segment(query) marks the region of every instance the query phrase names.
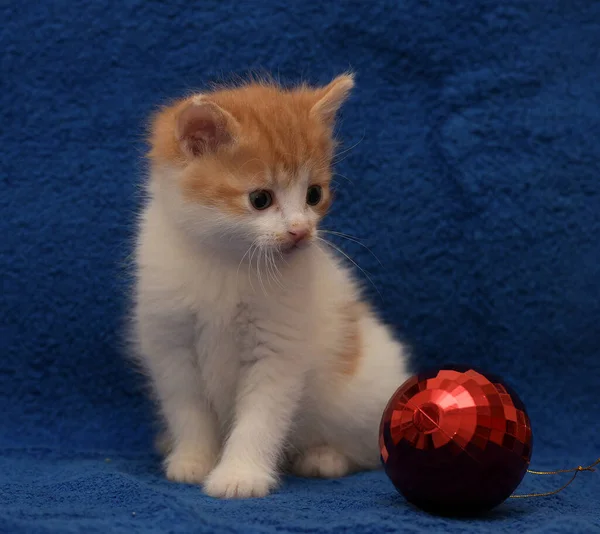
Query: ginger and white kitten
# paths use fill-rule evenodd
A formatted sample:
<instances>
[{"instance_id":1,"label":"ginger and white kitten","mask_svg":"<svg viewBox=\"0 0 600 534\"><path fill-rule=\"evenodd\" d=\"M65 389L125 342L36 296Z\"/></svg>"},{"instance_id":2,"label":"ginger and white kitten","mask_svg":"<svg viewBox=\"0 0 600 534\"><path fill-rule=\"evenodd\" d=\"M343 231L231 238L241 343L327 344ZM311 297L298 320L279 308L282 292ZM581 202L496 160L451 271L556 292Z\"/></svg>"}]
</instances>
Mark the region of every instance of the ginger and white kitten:
<instances>
[{"instance_id":1,"label":"ginger and white kitten","mask_svg":"<svg viewBox=\"0 0 600 534\"><path fill-rule=\"evenodd\" d=\"M287 468L301 476L338 477L354 471L375 468L379 465L378 428L383 409L396 388L407 378L405 350L362 297L352 273L319 241L317 227L331 204L330 185L335 115L354 85L352 76L342 75L324 87L285 90L274 84L253 82L185 98L159 111L154 119L151 134L149 198L140 221L136 255L137 273L134 321L139 360L150 377L166 427L165 476L174 481L203 484L207 495L230 498L266 496L276 485L279 471Z\"/></svg>"}]
</instances>

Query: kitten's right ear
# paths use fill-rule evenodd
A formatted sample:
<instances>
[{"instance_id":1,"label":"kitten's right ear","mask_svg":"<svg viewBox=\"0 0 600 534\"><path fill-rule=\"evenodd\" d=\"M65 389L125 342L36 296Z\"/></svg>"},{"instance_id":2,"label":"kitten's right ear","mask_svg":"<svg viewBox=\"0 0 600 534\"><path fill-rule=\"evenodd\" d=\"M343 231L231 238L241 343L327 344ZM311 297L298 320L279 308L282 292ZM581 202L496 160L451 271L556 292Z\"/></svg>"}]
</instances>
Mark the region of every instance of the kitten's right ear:
<instances>
[{"instance_id":1,"label":"kitten's right ear","mask_svg":"<svg viewBox=\"0 0 600 534\"><path fill-rule=\"evenodd\" d=\"M220 148L232 145L235 141L238 128L238 123L230 114L212 102L201 97L194 97L179 113L176 118L176 135L183 153L190 157L198 157L215 152Z\"/></svg>"}]
</instances>

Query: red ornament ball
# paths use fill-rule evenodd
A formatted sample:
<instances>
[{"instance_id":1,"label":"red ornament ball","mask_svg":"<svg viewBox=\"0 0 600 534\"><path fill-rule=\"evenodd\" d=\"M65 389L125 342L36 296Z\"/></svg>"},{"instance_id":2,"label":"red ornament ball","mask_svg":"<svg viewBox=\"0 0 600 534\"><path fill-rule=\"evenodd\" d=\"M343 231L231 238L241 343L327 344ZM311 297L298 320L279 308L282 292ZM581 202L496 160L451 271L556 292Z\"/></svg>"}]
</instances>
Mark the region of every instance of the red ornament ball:
<instances>
[{"instance_id":1,"label":"red ornament ball","mask_svg":"<svg viewBox=\"0 0 600 534\"><path fill-rule=\"evenodd\" d=\"M386 473L398 491L411 503L428 512L446 515L474 515L490 510L508 498L521 482L528 468L532 450L532 433L529 419L524 405L515 392L496 377L469 367L459 366L448 366L414 376L401 385L390 400L383 414L380 427L380 445L381 457Z\"/></svg>"}]
</instances>

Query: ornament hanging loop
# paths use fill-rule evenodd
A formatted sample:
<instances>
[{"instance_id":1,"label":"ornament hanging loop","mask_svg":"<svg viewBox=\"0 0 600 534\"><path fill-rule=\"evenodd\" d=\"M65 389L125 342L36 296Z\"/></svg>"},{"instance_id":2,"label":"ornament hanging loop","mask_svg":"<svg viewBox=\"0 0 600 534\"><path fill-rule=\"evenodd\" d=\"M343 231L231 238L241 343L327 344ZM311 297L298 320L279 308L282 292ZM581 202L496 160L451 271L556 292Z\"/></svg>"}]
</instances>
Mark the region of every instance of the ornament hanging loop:
<instances>
[{"instance_id":1,"label":"ornament hanging loop","mask_svg":"<svg viewBox=\"0 0 600 534\"><path fill-rule=\"evenodd\" d=\"M593 472L595 471L595 467L600 464L600 457L597 460L588 466L579 466L576 468L551 471L541 471L527 470L527 473L537 475L554 475L566 473L574 473L570 480L568 482L558 489L550 492L525 494L511 495L510 498L521 498L544 497L554 495L562 491L570 485L575 479L579 473L584 471Z\"/></svg>"}]
</instances>

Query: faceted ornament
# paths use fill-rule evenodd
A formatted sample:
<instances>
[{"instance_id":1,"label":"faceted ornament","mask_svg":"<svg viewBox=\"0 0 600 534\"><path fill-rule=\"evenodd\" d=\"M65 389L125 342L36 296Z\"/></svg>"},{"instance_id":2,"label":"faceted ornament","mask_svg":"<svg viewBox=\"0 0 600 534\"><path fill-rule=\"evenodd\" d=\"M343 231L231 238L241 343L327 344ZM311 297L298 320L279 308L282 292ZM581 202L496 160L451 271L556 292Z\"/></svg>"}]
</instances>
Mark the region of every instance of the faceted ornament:
<instances>
[{"instance_id":1,"label":"faceted ornament","mask_svg":"<svg viewBox=\"0 0 600 534\"><path fill-rule=\"evenodd\" d=\"M398 491L411 503L429 512L447 515L469 515L484 512L500 504L512 494L522 480L528 468L532 450L532 433L529 418L523 404L514 391L497 378L469 367L448 366L414 376L400 386L387 405L380 424L380 449L385 471Z\"/></svg>"}]
</instances>

